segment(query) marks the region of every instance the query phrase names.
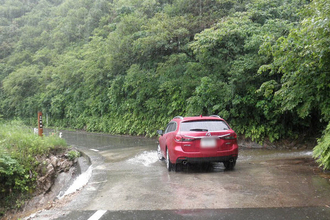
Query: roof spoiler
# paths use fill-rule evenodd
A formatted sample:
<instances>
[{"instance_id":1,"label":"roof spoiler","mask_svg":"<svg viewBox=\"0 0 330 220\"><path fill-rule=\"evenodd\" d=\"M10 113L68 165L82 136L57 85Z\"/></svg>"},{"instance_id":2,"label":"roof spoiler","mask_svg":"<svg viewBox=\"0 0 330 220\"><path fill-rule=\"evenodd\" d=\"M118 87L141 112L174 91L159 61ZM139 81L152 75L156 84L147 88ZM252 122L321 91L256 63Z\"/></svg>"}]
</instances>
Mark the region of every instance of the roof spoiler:
<instances>
[{"instance_id":1,"label":"roof spoiler","mask_svg":"<svg viewBox=\"0 0 330 220\"><path fill-rule=\"evenodd\" d=\"M213 117L220 118L220 119L222 118L218 115L212 115L208 116L205 117ZM179 116L175 116L174 119L179 118L177 119L182 119L185 117ZM202 115L200 115L198 116L202 117Z\"/></svg>"},{"instance_id":2,"label":"roof spoiler","mask_svg":"<svg viewBox=\"0 0 330 220\"><path fill-rule=\"evenodd\" d=\"M219 115L210 115L210 117L214 117L221 118Z\"/></svg>"}]
</instances>

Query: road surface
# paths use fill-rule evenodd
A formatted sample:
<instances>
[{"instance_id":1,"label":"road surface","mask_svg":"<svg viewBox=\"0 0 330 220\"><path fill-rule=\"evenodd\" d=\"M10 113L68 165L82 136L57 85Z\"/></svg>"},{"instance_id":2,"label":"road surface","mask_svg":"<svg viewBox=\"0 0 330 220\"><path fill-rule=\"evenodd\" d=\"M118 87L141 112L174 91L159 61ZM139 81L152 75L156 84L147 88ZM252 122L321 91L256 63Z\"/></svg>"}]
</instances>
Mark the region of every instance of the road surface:
<instances>
[{"instance_id":1,"label":"road surface","mask_svg":"<svg viewBox=\"0 0 330 220\"><path fill-rule=\"evenodd\" d=\"M76 147L88 155L92 161L92 175L87 185L78 192L71 196L68 202L64 205L37 213L29 219L80 219L84 220L113 219L245 219L330 219L330 186L329 177L320 170L312 159L311 151L286 151L258 149L240 149L239 156L235 169L231 171L225 171L221 162L202 166L187 166L180 172L167 172L165 163L158 160L156 151L157 143L155 139L136 137L116 136L78 132L63 132L63 136L69 144Z\"/></svg>"}]
</instances>

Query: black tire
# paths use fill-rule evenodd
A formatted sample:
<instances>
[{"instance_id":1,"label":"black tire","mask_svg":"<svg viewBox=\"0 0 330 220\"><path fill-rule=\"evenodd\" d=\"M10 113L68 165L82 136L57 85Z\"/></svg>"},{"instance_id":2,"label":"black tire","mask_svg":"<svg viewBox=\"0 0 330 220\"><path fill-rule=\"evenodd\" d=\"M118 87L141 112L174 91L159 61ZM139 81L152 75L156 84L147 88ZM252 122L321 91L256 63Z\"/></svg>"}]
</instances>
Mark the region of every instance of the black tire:
<instances>
[{"instance_id":1,"label":"black tire","mask_svg":"<svg viewBox=\"0 0 330 220\"><path fill-rule=\"evenodd\" d=\"M157 155L159 160L162 161L165 159L162 154L161 152L160 145L158 145L157 150Z\"/></svg>"},{"instance_id":2,"label":"black tire","mask_svg":"<svg viewBox=\"0 0 330 220\"><path fill-rule=\"evenodd\" d=\"M173 163L171 163L170 158L168 151L168 149L166 149L166 162L167 170L170 171L174 169L175 171L174 167L175 168Z\"/></svg>"},{"instance_id":3,"label":"black tire","mask_svg":"<svg viewBox=\"0 0 330 220\"><path fill-rule=\"evenodd\" d=\"M232 160L234 161L227 161L223 162L224 165L226 170L233 170L236 164L236 160Z\"/></svg>"}]
</instances>

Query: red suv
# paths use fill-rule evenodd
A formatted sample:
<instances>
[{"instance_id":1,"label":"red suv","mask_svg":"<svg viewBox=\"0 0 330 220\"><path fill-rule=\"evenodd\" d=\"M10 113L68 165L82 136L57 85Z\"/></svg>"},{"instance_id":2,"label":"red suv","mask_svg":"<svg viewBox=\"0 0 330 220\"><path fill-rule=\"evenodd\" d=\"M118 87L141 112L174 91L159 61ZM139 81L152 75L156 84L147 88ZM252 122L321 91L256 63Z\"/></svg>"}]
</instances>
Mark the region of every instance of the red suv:
<instances>
[{"instance_id":1,"label":"red suv","mask_svg":"<svg viewBox=\"0 0 330 220\"><path fill-rule=\"evenodd\" d=\"M164 133L161 129L157 131L159 135L158 156L160 160L166 159L166 163L168 171L175 170L178 164L196 163L203 162L223 162L226 169L230 170L234 168L238 155L237 135L230 127L225 120L217 116L208 116L186 117L176 116L169 122Z\"/></svg>"}]
</instances>

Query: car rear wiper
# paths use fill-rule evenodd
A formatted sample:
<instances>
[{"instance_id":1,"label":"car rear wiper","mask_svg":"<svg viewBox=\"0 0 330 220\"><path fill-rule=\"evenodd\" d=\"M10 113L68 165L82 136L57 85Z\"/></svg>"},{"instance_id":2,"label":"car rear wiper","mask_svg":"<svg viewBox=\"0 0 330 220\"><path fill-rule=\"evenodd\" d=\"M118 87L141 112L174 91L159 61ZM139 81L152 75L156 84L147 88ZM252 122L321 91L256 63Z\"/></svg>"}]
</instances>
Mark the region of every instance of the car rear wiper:
<instances>
[{"instance_id":1,"label":"car rear wiper","mask_svg":"<svg viewBox=\"0 0 330 220\"><path fill-rule=\"evenodd\" d=\"M203 131L207 132L208 130L209 129L196 128L192 129L189 130L191 131Z\"/></svg>"}]
</instances>

